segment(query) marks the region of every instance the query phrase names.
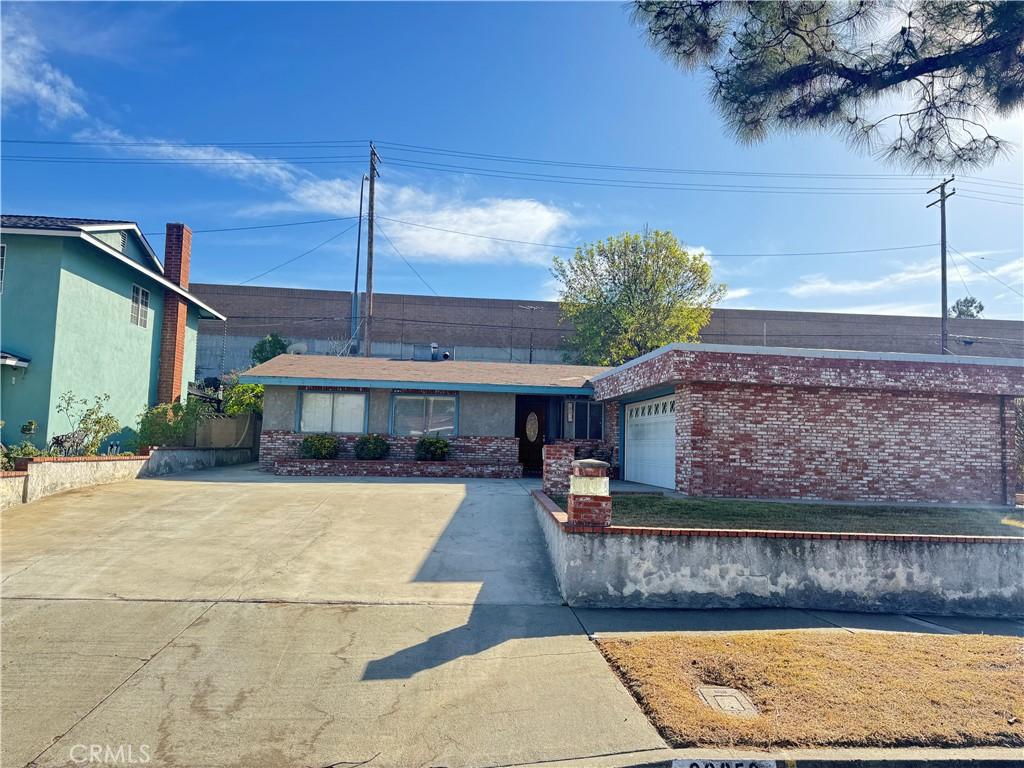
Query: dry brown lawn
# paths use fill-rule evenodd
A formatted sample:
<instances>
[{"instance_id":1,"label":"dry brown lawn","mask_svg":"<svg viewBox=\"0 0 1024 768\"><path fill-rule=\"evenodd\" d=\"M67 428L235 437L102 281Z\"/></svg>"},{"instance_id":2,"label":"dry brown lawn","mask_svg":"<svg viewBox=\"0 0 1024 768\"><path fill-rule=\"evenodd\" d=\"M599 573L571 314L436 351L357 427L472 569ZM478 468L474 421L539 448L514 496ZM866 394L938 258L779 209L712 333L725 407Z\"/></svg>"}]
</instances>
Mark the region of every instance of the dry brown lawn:
<instances>
[{"instance_id":1,"label":"dry brown lawn","mask_svg":"<svg viewBox=\"0 0 1024 768\"><path fill-rule=\"evenodd\" d=\"M1024 655L1020 638L973 635L956 636L818 631L653 635L635 639L599 639L601 651L667 741L674 746L802 747L821 746L1024 746ZM762 714L746 719L710 710L696 695L696 685L725 685L744 691Z\"/></svg>"}]
</instances>

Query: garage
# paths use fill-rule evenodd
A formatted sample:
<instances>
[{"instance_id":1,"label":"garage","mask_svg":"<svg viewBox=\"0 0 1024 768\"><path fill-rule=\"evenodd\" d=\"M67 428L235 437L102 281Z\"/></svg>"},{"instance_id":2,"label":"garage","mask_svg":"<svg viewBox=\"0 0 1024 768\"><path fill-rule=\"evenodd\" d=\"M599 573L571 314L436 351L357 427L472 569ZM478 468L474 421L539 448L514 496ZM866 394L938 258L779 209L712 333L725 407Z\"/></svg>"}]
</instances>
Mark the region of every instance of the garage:
<instances>
[{"instance_id":1,"label":"garage","mask_svg":"<svg viewBox=\"0 0 1024 768\"><path fill-rule=\"evenodd\" d=\"M664 397L632 403L625 405L624 471L624 480L675 489L676 448L675 443L675 401L674 394Z\"/></svg>"}]
</instances>

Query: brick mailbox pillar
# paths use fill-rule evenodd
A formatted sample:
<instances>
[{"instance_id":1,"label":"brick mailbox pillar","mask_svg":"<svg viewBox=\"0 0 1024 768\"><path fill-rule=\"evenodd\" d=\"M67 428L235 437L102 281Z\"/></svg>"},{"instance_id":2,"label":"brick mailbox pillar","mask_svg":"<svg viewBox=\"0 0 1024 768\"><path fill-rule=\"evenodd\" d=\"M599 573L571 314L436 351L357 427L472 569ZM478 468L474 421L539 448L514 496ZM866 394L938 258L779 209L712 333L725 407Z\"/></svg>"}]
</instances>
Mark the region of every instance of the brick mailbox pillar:
<instances>
[{"instance_id":1,"label":"brick mailbox pillar","mask_svg":"<svg viewBox=\"0 0 1024 768\"><path fill-rule=\"evenodd\" d=\"M542 491L548 495L560 495L567 494L569 490L569 479L571 468L575 455L575 446L570 443L551 443L543 446L543 468Z\"/></svg>"},{"instance_id":2,"label":"brick mailbox pillar","mask_svg":"<svg viewBox=\"0 0 1024 768\"><path fill-rule=\"evenodd\" d=\"M608 463L592 459L572 461L572 468L567 508L568 526L607 527L611 525L612 511L612 503L609 490Z\"/></svg>"}]
</instances>

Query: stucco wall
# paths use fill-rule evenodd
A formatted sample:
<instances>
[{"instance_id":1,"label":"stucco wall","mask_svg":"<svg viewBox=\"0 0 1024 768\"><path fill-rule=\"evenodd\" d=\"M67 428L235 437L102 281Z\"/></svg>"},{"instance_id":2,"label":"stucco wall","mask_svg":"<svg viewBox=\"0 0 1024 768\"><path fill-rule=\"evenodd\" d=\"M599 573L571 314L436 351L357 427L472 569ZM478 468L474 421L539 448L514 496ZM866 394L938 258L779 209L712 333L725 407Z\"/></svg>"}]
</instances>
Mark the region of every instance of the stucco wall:
<instances>
[{"instance_id":1,"label":"stucco wall","mask_svg":"<svg viewBox=\"0 0 1024 768\"><path fill-rule=\"evenodd\" d=\"M982 616L1024 616L1024 540L993 539L985 542L780 538L754 535L738 536L567 533L535 497L535 504L560 590L568 605L584 607L670 608L746 608L779 607L881 612L937 613Z\"/></svg>"},{"instance_id":2,"label":"stucco wall","mask_svg":"<svg viewBox=\"0 0 1024 768\"><path fill-rule=\"evenodd\" d=\"M5 423L2 429L2 443L17 444L26 439L20 432L20 426L30 420L38 422L37 434L29 439L39 447L44 447L47 439L53 360L53 341L56 330L57 306L63 238L37 237L4 234L1 241L7 246L5 260L4 289L0 306L0 321L4 351L32 358L28 369L4 369L0 381L0 417Z\"/></svg>"},{"instance_id":3,"label":"stucco wall","mask_svg":"<svg viewBox=\"0 0 1024 768\"><path fill-rule=\"evenodd\" d=\"M515 409L516 397L514 393L496 393L464 392L460 394L459 429L460 435L475 436L515 436Z\"/></svg>"},{"instance_id":4,"label":"stucco wall","mask_svg":"<svg viewBox=\"0 0 1024 768\"><path fill-rule=\"evenodd\" d=\"M160 337L164 290L153 281L79 240L65 239L60 282L60 297L55 340L55 367L51 400L51 424L48 437L70 431L70 425L53 410L60 394L67 391L91 401L97 395L110 394L107 410L128 430L136 427L139 414L154 401L160 348ZM145 329L130 322L132 289L134 283L150 291L148 324Z\"/></svg>"},{"instance_id":5,"label":"stucco wall","mask_svg":"<svg viewBox=\"0 0 1024 768\"><path fill-rule=\"evenodd\" d=\"M459 418L459 435L472 436L514 436L515 394L462 392L459 396L460 407ZM276 430L293 431L295 427L296 399L299 393L295 387L279 386L267 386L265 390L263 424L264 430ZM384 389L369 390L368 432L387 435L391 402L391 391Z\"/></svg>"}]
</instances>

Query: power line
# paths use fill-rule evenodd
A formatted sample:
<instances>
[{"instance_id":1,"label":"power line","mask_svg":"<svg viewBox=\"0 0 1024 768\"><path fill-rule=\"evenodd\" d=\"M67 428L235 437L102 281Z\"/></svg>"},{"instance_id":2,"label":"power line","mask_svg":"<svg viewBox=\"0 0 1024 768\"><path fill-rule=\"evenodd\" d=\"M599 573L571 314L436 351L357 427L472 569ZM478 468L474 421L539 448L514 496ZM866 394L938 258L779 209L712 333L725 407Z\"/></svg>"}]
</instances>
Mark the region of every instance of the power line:
<instances>
[{"instance_id":1,"label":"power line","mask_svg":"<svg viewBox=\"0 0 1024 768\"><path fill-rule=\"evenodd\" d=\"M394 251L401 259L420 280L435 296L440 296L437 292L404 256L398 249L384 230L378 225L377 229L389 243L391 247Z\"/></svg>"},{"instance_id":2,"label":"power line","mask_svg":"<svg viewBox=\"0 0 1024 768\"><path fill-rule=\"evenodd\" d=\"M1019 207L1024 206L1024 203L978 196L976 194L961 193L964 198L979 201L997 203Z\"/></svg>"},{"instance_id":3,"label":"power line","mask_svg":"<svg viewBox=\"0 0 1024 768\"><path fill-rule=\"evenodd\" d=\"M345 216L295 222L291 222L271 224L207 229L193 229L191 234L228 232L265 229L307 225L342 221L358 219L358 216ZM148 236L156 236L164 234L164 231L142 233Z\"/></svg>"},{"instance_id":4,"label":"power line","mask_svg":"<svg viewBox=\"0 0 1024 768\"><path fill-rule=\"evenodd\" d=\"M969 297L974 298L961 271L959 267L955 258L951 256L951 261L963 285L968 296Z\"/></svg>"},{"instance_id":5,"label":"power line","mask_svg":"<svg viewBox=\"0 0 1024 768\"><path fill-rule=\"evenodd\" d=\"M492 240L509 243L551 248L575 250L577 246L571 245L557 244L537 242L492 236L450 229L383 216L378 215L378 218L409 226L477 238Z\"/></svg>"},{"instance_id":6,"label":"power line","mask_svg":"<svg viewBox=\"0 0 1024 768\"><path fill-rule=\"evenodd\" d=\"M916 189L891 190L862 187L798 187L739 185L722 185L706 183L660 182L641 180L617 179L503 171L487 168L398 160L391 159L388 164L396 166L511 180L615 188L702 192L736 192L756 194L816 194L848 196L853 195L908 195L919 194Z\"/></svg>"},{"instance_id":7,"label":"power line","mask_svg":"<svg viewBox=\"0 0 1024 768\"><path fill-rule=\"evenodd\" d=\"M769 172L741 171L706 169L689 169L649 166L638 166L553 160L435 148L418 145L389 142L379 142L379 146L386 146L392 151L470 158L500 162L547 166L568 167L637 172L695 175L751 176L789 178L837 178L885 180L890 179L910 179L931 178L935 176L922 176L914 174L862 174L838 173Z\"/></svg>"},{"instance_id":8,"label":"power line","mask_svg":"<svg viewBox=\"0 0 1024 768\"><path fill-rule=\"evenodd\" d=\"M190 166L194 165L227 166L249 166L293 164L300 165L328 164L362 162L363 158L356 156L319 156L274 158L258 157L242 159L214 158L110 158L22 155L3 155L0 159L6 162L26 162L72 164L127 165L147 165Z\"/></svg>"},{"instance_id":9,"label":"power line","mask_svg":"<svg viewBox=\"0 0 1024 768\"><path fill-rule=\"evenodd\" d=\"M350 231L356 226L355 222L348 227L332 236L306 251L302 253L247 279L236 284L240 286L248 283L298 260L312 253Z\"/></svg>"},{"instance_id":10,"label":"power line","mask_svg":"<svg viewBox=\"0 0 1024 768\"><path fill-rule=\"evenodd\" d=\"M1005 282L1000 278L974 262L964 254L950 245L950 249L961 256L966 261L991 278L995 280L1019 296L1024 297L1024 293Z\"/></svg>"},{"instance_id":11,"label":"power line","mask_svg":"<svg viewBox=\"0 0 1024 768\"><path fill-rule=\"evenodd\" d=\"M295 140L283 141L224 142L218 141L196 142L176 142L159 140L147 141L111 141L89 140L54 140L14 139L5 137L0 140L4 143L42 145L99 146L156 146L179 147L215 147L219 146L248 147L316 146L321 147L337 146L341 147L350 146L362 146L366 144L366 139L352 140L332 140L310 141Z\"/></svg>"}]
</instances>

